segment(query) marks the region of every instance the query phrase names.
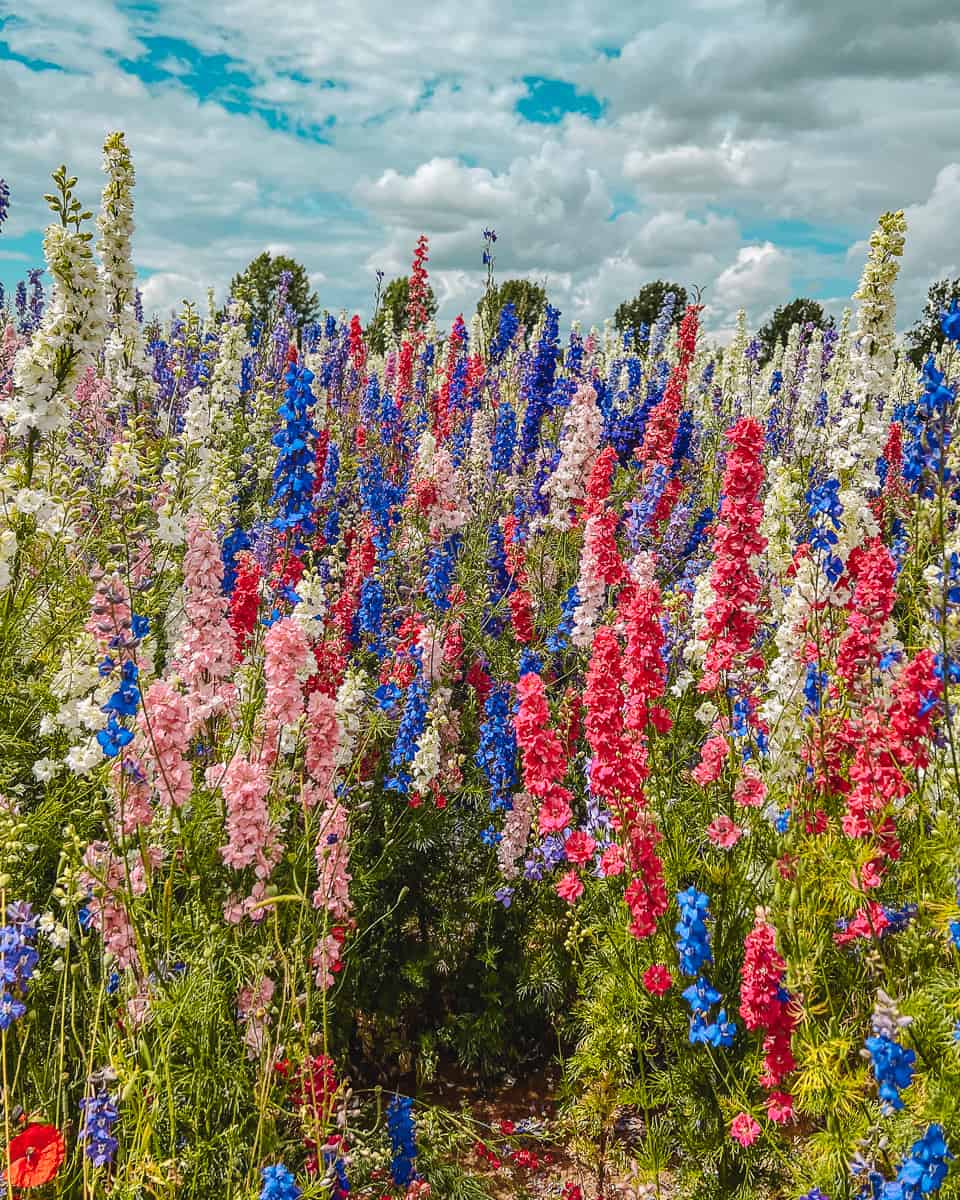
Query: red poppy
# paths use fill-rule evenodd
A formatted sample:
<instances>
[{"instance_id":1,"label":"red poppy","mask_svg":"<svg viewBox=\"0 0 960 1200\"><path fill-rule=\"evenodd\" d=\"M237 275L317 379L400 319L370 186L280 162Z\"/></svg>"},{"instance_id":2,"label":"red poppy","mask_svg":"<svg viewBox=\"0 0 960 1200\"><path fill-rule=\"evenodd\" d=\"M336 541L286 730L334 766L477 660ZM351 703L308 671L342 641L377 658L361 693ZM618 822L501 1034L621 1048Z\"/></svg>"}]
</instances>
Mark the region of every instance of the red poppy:
<instances>
[{"instance_id":1,"label":"red poppy","mask_svg":"<svg viewBox=\"0 0 960 1200\"><path fill-rule=\"evenodd\" d=\"M10 1164L9 1173L9 1183L15 1188L29 1188L42 1186L54 1178L63 1162L65 1155L65 1144L61 1132L53 1125L31 1125L11 1140L8 1152Z\"/></svg>"}]
</instances>

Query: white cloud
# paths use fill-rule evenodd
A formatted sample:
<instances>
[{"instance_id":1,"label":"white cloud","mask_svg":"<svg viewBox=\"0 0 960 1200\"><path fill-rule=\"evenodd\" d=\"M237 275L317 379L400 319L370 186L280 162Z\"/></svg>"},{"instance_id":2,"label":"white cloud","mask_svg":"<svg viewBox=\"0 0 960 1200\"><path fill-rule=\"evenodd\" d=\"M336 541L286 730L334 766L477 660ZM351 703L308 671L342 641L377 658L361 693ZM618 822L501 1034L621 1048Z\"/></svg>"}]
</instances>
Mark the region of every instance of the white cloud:
<instances>
[{"instance_id":1,"label":"white cloud","mask_svg":"<svg viewBox=\"0 0 960 1200\"><path fill-rule=\"evenodd\" d=\"M625 155L622 174L642 187L655 192L676 195L720 194L731 190L756 189L782 185L788 174L787 162L775 155L773 142L736 142L725 136L717 146L680 145L658 150L632 150Z\"/></svg>"},{"instance_id":2,"label":"white cloud","mask_svg":"<svg viewBox=\"0 0 960 1200\"><path fill-rule=\"evenodd\" d=\"M791 268L789 256L770 242L740 247L734 263L720 273L713 288L706 298L710 316L720 325L727 325L739 309L746 308L750 324L757 326L788 293Z\"/></svg>"},{"instance_id":3,"label":"white cloud","mask_svg":"<svg viewBox=\"0 0 960 1200\"><path fill-rule=\"evenodd\" d=\"M907 206L911 224L900 301L906 319L932 277L960 270L948 212L958 192L955 113L960 106L960 81L948 71L959 25L936 0L914 0L910 14L856 0L831 8L804 0L680 0L659 16L613 0L584 6L563 0L547 20L541 8L494 0L465 9L432 9L420 18L388 0L355 0L348 6L291 0L279 21L267 0L222 0L213 11L186 0L161 0L157 13L107 0L32 0L3 31L15 52L64 65L65 72L37 71L2 60L4 173L15 188L9 235L42 229L48 170L64 160L80 178L80 197L92 203L102 185L99 148L109 128L126 128L138 172L136 262L153 273L144 288L148 302L165 308L185 294L202 301L208 282L220 289L262 248L281 247L305 263L325 305L369 310L373 268L406 272L417 234L431 235L431 271L444 319L471 309L482 288L480 229L497 228L497 275L545 279L564 315L597 322L652 277L706 285L710 321L725 325L741 302L757 317L801 288L834 297L853 282L861 262L840 250L800 244L783 221L843 246L865 237L884 208ZM526 94L525 75L565 80L608 104L601 120L572 115L552 127L523 121L514 106ZM222 56L220 72L234 99L240 75L252 80L250 99L274 120L226 110L214 94L203 103L187 89L196 53ZM169 35L162 64L177 77L149 87L118 63L145 59L149 37ZM330 144L293 134L321 126Z\"/></svg>"}]
</instances>

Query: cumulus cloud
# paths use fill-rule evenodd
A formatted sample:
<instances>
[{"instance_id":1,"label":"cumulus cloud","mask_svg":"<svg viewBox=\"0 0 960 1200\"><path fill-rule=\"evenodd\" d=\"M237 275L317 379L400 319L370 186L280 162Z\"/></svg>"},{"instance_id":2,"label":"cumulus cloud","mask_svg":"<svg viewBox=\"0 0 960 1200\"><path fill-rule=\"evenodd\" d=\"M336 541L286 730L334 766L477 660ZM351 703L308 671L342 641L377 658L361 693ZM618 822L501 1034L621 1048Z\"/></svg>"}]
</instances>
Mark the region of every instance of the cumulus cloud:
<instances>
[{"instance_id":1,"label":"cumulus cloud","mask_svg":"<svg viewBox=\"0 0 960 1200\"><path fill-rule=\"evenodd\" d=\"M828 7L817 0L682 0L652 16L615 0L559 0L550 16L500 0L462 9L434 9L419 19L388 0L356 0L347 7L292 0L279 21L267 0L223 0L214 10L183 0L140 6L112 0L33 0L3 27L16 61L0 59L4 171L17 199L4 238L40 231L48 170L64 160L80 178L80 197L91 204L100 188L100 146L109 128L126 128L138 173L136 256L148 304L164 310L185 296L202 301L209 283L222 294L233 274L265 247L279 248L304 262L325 306L370 312L374 269L405 273L419 232L431 235L431 269L444 320L471 311L482 289L481 228L497 228L497 273L544 280L566 317L598 322L652 277L706 286L709 322L727 329L739 304L756 320L800 289L830 299L852 289L862 261L861 243L884 208L907 207L911 227L901 289L901 316L908 325L930 278L957 270L948 214L960 188L955 160L960 16L937 0L892 7L856 0ZM542 77L599 100L597 118L572 113L547 126L524 119L517 106ZM0 258L0 278L17 279L24 261L19 245Z\"/></svg>"},{"instance_id":2,"label":"cumulus cloud","mask_svg":"<svg viewBox=\"0 0 960 1200\"><path fill-rule=\"evenodd\" d=\"M749 245L741 247L734 262L719 274L708 300L708 307L721 325L729 324L731 319L741 308L746 310L753 326L759 324L785 296L789 287L791 268L789 256L770 242L759 245Z\"/></svg>"}]
</instances>

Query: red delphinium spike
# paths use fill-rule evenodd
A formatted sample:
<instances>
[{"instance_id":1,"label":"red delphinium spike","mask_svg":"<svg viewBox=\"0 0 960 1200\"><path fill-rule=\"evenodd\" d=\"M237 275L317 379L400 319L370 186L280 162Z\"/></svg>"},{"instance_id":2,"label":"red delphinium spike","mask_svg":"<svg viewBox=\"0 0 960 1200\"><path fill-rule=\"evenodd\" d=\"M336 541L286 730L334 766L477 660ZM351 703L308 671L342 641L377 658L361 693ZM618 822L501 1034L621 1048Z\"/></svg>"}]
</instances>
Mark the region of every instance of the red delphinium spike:
<instances>
[{"instance_id":1,"label":"red delphinium spike","mask_svg":"<svg viewBox=\"0 0 960 1200\"><path fill-rule=\"evenodd\" d=\"M852 785L842 823L843 831L848 837L861 838L875 836L880 827L877 820L894 802L907 796L912 788L905 771L925 768L929 762L929 744L942 690L942 681L937 677L934 652L928 648L920 651L904 668L894 685L892 699L885 711L876 706L869 707L861 717L850 722L849 733L857 748L848 774Z\"/></svg>"},{"instance_id":2,"label":"red delphinium spike","mask_svg":"<svg viewBox=\"0 0 960 1200\"><path fill-rule=\"evenodd\" d=\"M395 401L395 405L398 411L402 411L403 398L409 395L412 387L414 360L414 347L409 341L404 340L401 345L397 368L397 383Z\"/></svg>"},{"instance_id":3,"label":"red delphinium spike","mask_svg":"<svg viewBox=\"0 0 960 1200\"><path fill-rule=\"evenodd\" d=\"M426 304L428 293L428 274L425 265L429 257L429 243L426 235L421 234L415 248L408 288L407 317L407 328L410 335L417 340L421 339L423 329L428 319Z\"/></svg>"},{"instance_id":4,"label":"red delphinium spike","mask_svg":"<svg viewBox=\"0 0 960 1200\"><path fill-rule=\"evenodd\" d=\"M462 315L458 315L451 328L448 343L448 347L443 379L432 406L434 432L439 442L449 437L451 429L449 405L450 390L459 354L467 334Z\"/></svg>"},{"instance_id":5,"label":"red delphinium spike","mask_svg":"<svg viewBox=\"0 0 960 1200\"><path fill-rule=\"evenodd\" d=\"M262 576L262 569L254 557L246 551L237 555L236 566L236 583L230 598L228 621L233 631L238 655L243 654L256 626L260 600L260 587Z\"/></svg>"},{"instance_id":6,"label":"red delphinium spike","mask_svg":"<svg viewBox=\"0 0 960 1200\"><path fill-rule=\"evenodd\" d=\"M688 305L678 331L679 357L670 374L662 399L651 412L646 424L643 442L636 452L636 456L644 465L644 470L651 470L657 463L671 469L674 443L685 396L689 368L695 353L699 319L702 306ZM669 511L662 517L658 509L654 519L659 520L669 516Z\"/></svg>"},{"instance_id":7,"label":"red delphinium spike","mask_svg":"<svg viewBox=\"0 0 960 1200\"><path fill-rule=\"evenodd\" d=\"M354 314L351 319L349 331L349 349L352 365L358 373L362 373L366 362L367 353L364 341L362 324L358 314Z\"/></svg>"},{"instance_id":8,"label":"red delphinium spike","mask_svg":"<svg viewBox=\"0 0 960 1200\"><path fill-rule=\"evenodd\" d=\"M518 707L513 719L518 743L521 749L525 789L540 801L539 826L542 833L562 831L572 821L571 794L561 783L566 771L566 760L560 740L550 723L550 716L543 680L538 674L531 672L520 677L517 686Z\"/></svg>"},{"instance_id":9,"label":"red delphinium spike","mask_svg":"<svg viewBox=\"0 0 960 1200\"><path fill-rule=\"evenodd\" d=\"M353 620L359 606L362 581L373 571L376 559L376 551L372 536L369 519L365 518L361 524L360 536L351 538L348 552L342 592L331 608L331 619L334 627L340 631L340 635L346 647L351 647Z\"/></svg>"},{"instance_id":10,"label":"red delphinium spike","mask_svg":"<svg viewBox=\"0 0 960 1200\"><path fill-rule=\"evenodd\" d=\"M488 697L492 687L492 680L483 663L480 659L475 659L468 670L466 676L466 681L475 691L478 705L483 705Z\"/></svg>"},{"instance_id":11,"label":"red delphinium spike","mask_svg":"<svg viewBox=\"0 0 960 1200\"><path fill-rule=\"evenodd\" d=\"M789 996L783 986L786 963L776 949L776 932L762 909L758 909L754 926L746 939L740 991L740 1014L748 1030L764 1032L764 1070L760 1077L761 1085L770 1090L775 1089L796 1066L791 1050L792 1035L797 1019ZM789 1096L781 1095L781 1110L789 1110Z\"/></svg>"},{"instance_id":12,"label":"red delphinium spike","mask_svg":"<svg viewBox=\"0 0 960 1200\"><path fill-rule=\"evenodd\" d=\"M888 549L877 537L866 548L851 552L848 571L855 580L853 595L850 602L847 629L838 648L836 668L839 676L849 688L857 678L870 671L879 662L884 626L892 614L895 600L896 564Z\"/></svg>"},{"instance_id":13,"label":"red delphinium spike","mask_svg":"<svg viewBox=\"0 0 960 1200\"><path fill-rule=\"evenodd\" d=\"M650 703L663 694L667 676L663 653L665 636L661 622L663 611L659 585L653 581L643 586L631 583L621 592L618 607L626 636L624 675L627 691L625 722L628 729L643 733L649 721L660 734L668 732L672 724L670 716L663 707Z\"/></svg>"},{"instance_id":14,"label":"red delphinium spike","mask_svg":"<svg viewBox=\"0 0 960 1200\"><path fill-rule=\"evenodd\" d=\"M316 445L314 478L312 486L312 494L316 494L322 488L324 475L330 443L330 429L325 425L319 430L316 440Z\"/></svg>"},{"instance_id":15,"label":"red delphinium spike","mask_svg":"<svg viewBox=\"0 0 960 1200\"><path fill-rule=\"evenodd\" d=\"M642 788L648 772L645 741L639 731L627 728L624 718L625 699L620 683L625 673L623 659L615 632L608 627L600 627L594 640L584 697L587 739L591 748L590 787L593 794L606 799L614 814L614 826L623 833L626 844L625 864L633 875L626 888L624 898L631 915L630 933L638 939L655 933L658 918L667 910L668 902L662 864L655 849L662 838L650 814L643 811L647 803Z\"/></svg>"},{"instance_id":16,"label":"red delphinium spike","mask_svg":"<svg viewBox=\"0 0 960 1200\"><path fill-rule=\"evenodd\" d=\"M764 429L756 418L742 418L725 434L732 447L727 458L722 485L723 499L717 519L713 542L714 556L710 577L714 598L704 614L706 650L704 674L699 684L700 692L711 692L721 685L720 673L747 666L759 627L757 608L761 593L761 581L750 560L766 548L766 540L759 532L763 509L758 497L765 476L761 460L764 442Z\"/></svg>"}]
</instances>

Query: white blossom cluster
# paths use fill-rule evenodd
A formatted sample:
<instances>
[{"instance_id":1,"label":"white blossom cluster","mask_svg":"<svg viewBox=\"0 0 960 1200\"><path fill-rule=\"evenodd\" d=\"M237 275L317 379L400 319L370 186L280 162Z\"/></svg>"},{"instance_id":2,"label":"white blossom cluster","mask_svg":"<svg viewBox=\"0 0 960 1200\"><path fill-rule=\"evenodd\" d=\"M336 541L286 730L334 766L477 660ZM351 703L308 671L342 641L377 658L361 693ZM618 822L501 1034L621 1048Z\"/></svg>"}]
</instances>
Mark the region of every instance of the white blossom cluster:
<instances>
[{"instance_id":1,"label":"white blossom cluster","mask_svg":"<svg viewBox=\"0 0 960 1200\"><path fill-rule=\"evenodd\" d=\"M596 391L590 383L584 383L579 386L570 401L565 414L561 435L560 458L556 468L544 486L542 491L551 498L550 524L559 529L569 528L571 502L585 499L586 483L599 449L602 426L602 415L596 400Z\"/></svg>"},{"instance_id":2,"label":"white blossom cluster","mask_svg":"<svg viewBox=\"0 0 960 1200\"><path fill-rule=\"evenodd\" d=\"M50 435L66 428L70 421L68 395L84 369L93 362L104 335L103 297L99 277L87 235L64 226L51 224L44 235L44 254L54 280L53 293L40 325L30 343L19 351L15 360L13 398L0 405L0 417L9 424L10 433L17 438L31 434Z\"/></svg>"},{"instance_id":3,"label":"white blossom cluster","mask_svg":"<svg viewBox=\"0 0 960 1200\"><path fill-rule=\"evenodd\" d=\"M97 224L100 235L97 246L100 257L106 316L111 328L105 343L105 366L107 375L118 396L128 396L136 390L144 376L146 365L140 332L134 309L136 276L132 261L134 167L122 132L108 134L104 147L103 169L109 178L103 192Z\"/></svg>"}]
</instances>

